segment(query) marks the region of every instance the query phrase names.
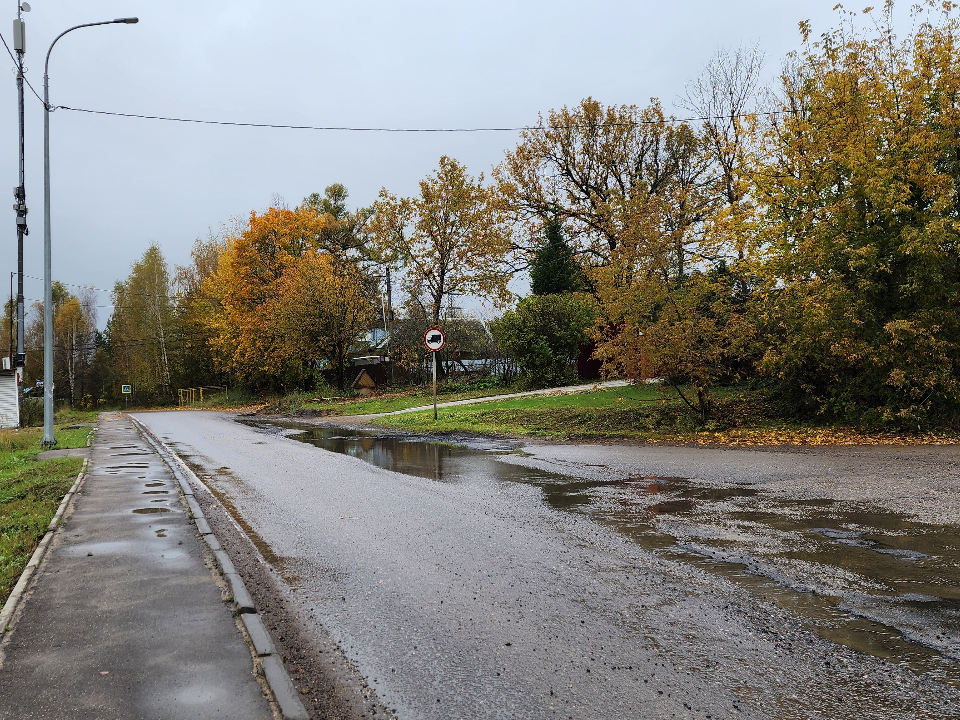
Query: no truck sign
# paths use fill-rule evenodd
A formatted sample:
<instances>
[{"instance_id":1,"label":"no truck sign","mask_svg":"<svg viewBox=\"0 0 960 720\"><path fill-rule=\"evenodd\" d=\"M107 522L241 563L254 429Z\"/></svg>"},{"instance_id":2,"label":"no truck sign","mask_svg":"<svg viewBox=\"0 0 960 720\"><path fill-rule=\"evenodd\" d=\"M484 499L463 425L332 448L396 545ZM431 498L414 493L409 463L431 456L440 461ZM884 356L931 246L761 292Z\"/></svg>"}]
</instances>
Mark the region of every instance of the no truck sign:
<instances>
[{"instance_id":1,"label":"no truck sign","mask_svg":"<svg viewBox=\"0 0 960 720\"><path fill-rule=\"evenodd\" d=\"M444 333L438 328L431 328L424 333L424 343L427 349L433 352L436 352L443 348L445 341Z\"/></svg>"},{"instance_id":2,"label":"no truck sign","mask_svg":"<svg viewBox=\"0 0 960 720\"><path fill-rule=\"evenodd\" d=\"M434 419L437 420L437 402L436 398L437 376L437 358L436 353L445 345L445 337L443 331L435 327L427 330L424 334L424 343L427 349L431 351L433 355L433 395Z\"/></svg>"}]
</instances>

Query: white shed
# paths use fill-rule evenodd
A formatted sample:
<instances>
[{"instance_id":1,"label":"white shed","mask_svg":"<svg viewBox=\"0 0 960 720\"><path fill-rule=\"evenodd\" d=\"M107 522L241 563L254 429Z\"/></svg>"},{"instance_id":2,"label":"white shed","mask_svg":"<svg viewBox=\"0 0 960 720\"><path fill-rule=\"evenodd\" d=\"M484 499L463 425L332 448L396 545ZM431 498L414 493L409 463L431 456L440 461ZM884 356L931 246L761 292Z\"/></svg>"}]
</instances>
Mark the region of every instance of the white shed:
<instances>
[{"instance_id":1,"label":"white shed","mask_svg":"<svg viewBox=\"0 0 960 720\"><path fill-rule=\"evenodd\" d=\"M16 370L5 370L0 370L0 428L18 428L20 420L19 415L19 397L20 391L18 374Z\"/></svg>"}]
</instances>

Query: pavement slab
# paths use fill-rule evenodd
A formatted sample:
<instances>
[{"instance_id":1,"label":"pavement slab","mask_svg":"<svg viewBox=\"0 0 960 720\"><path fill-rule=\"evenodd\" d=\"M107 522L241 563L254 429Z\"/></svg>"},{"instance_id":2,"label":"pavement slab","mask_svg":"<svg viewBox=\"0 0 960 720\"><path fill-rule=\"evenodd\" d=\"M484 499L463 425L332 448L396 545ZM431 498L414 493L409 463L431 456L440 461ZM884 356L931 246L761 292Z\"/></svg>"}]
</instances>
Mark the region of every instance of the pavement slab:
<instances>
[{"instance_id":1,"label":"pavement slab","mask_svg":"<svg viewBox=\"0 0 960 720\"><path fill-rule=\"evenodd\" d=\"M73 720L239 718L268 720L274 714L254 673L252 655L205 560L194 524L189 519L170 470L125 417L112 415L100 419L87 477L49 551L0 649L0 719L69 718Z\"/></svg>"}]
</instances>

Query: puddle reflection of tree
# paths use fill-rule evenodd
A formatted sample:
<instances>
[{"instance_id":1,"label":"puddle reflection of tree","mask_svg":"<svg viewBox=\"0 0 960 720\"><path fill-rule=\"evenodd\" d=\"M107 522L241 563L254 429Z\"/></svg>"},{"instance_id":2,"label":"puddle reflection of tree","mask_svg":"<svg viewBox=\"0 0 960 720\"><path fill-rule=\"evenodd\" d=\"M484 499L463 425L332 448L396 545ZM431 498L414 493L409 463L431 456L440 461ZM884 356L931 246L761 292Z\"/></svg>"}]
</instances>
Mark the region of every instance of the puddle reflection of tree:
<instances>
[{"instance_id":1,"label":"puddle reflection of tree","mask_svg":"<svg viewBox=\"0 0 960 720\"><path fill-rule=\"evenodd\" d=\"M381 438L374 436L351 436L326 437L321 435L311 438L311 442L321 448L360 459L375 466L393 471L434 480L446 480L448 462L455 454L450 447L433 443L411 442L403 442L397 439Z\"/></svg>"}]
</instances>

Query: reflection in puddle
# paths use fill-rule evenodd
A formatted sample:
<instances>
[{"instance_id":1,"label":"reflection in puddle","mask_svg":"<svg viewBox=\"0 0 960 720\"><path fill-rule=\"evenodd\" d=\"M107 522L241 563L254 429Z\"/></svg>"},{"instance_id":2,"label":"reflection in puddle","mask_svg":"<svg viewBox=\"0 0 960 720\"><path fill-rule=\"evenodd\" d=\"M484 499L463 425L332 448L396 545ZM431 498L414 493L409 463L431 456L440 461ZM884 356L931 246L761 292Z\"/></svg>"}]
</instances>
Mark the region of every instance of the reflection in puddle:
<instances>
[{"instance_id":1,"label":"reflection in puddle","mask_svg":"<svg viewBox=\"0 0 960 720\"><path fill-rule=\"evenodd\" d=\"M901 662L960 686L960 565L960 528L919 523L866 505L821 499L803 500L779 498L750 486L714 487L681 478L639 477L592 482L499 460L496 453L455 445L335 428L312 428L289 437L331 451L356 457L381 468L443 482L462 482L479 478L533 485L541 489L545 502L556 510L581 514L610 527L650 551L697 566L724 577L805 619L815 632L828 639L874 655ZM279 427L260 425L259 429L277 432Z\"/></svg>"},{"instance_id":2,"label":"reflection in puddle","mask_svg":"<svg viewBox=\"0 0 960 720\"><path fill-rule=\"evenodd\" d=\"M154 507L150 508L144 508L136 509L132 510L133 513L140 514L144 514L165 513L171 511L167 508Z\"/></svg>"}]
</instances>

